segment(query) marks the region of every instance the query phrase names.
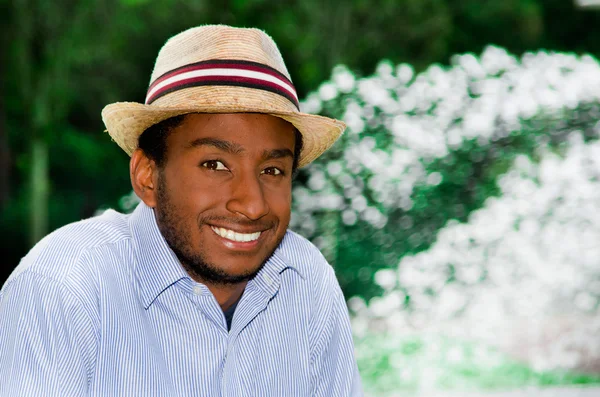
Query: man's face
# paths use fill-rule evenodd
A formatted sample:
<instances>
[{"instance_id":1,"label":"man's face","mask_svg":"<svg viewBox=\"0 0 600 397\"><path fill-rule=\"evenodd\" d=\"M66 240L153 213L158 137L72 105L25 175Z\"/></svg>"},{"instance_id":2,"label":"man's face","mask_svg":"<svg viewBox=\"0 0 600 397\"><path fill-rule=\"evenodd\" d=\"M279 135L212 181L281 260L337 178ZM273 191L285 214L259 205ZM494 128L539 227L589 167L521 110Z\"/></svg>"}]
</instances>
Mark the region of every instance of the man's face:
<instances>
[{"instance_id":1,"label":"man's face","mask_svg":"<svg viewBox=\"0 0 600 397\"><path fill-rule=\"evenodd\" d=\"M293 125L268 114L192 114L187 116L182 124L174 129L167 139L167 154L165 164L157 173L156 217L162 234L191 276L202 281L220 284L231 284L249 280L259 271L284 237L290 220L292 171L295 135Z\"/></svg>"}]
</instances>

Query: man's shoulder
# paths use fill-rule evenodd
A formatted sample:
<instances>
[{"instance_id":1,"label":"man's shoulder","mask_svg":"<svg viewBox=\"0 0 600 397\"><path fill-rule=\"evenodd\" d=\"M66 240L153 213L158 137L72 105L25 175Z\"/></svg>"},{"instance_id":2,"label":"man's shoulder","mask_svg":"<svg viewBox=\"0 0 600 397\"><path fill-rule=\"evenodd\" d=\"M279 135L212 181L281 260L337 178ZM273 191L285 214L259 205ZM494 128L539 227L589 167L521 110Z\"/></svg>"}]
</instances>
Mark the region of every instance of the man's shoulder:
<instances>
[{"instance_id":1,"label":"man's shoulder","mask_svg":"<svg viewBox=\"0 0 600 397\"><path fill-rule=\"evenodd\" d=\"M52 232L37 243L21 261L10 276L8 281L26 272L32 272L61 282L77 267L82 265L82 257L95 248L116 243L130 239L130 231L128 223L128 215L122 214L112 210L108 210L100 215L66 225Z\"/></svg>"},{"instance_id":2,"label":"man's shoulder","mask_svg":"<svg viewBox=\"0 0 600 397\"><path fill-rule=\"evenodd\" d=\"M306 278L313 279L313 278L322 279L327 275L333 275L333 269L321 252L312 242L292 230L288 230L285 237L280 246L280 254Z\"/></svg>"}]
</instances>

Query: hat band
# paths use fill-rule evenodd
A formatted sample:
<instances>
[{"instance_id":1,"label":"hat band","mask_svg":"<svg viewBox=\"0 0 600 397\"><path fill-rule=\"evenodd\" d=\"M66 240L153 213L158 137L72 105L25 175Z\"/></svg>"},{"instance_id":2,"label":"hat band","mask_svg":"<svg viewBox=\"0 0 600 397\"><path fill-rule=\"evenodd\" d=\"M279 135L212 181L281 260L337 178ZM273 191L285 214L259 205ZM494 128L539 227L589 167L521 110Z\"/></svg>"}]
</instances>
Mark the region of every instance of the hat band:
<instances>
[{"instance_id":1,"label":"hat band","mask_svg":"<svg viewBox=\"0 0 600 397\"><path fill-rule=\"evenodd\" d=\"M248 61L236 60L210 60L183 66L163 74L152 83L148 90L145 103L150 104L159 98L169 93L186 88L211 85L216 86L233 86L260 89L281 95L293 103L298 110L299 104L295 88L287 77L275 69L263 64Z\"/></svg>"}]
</instances>

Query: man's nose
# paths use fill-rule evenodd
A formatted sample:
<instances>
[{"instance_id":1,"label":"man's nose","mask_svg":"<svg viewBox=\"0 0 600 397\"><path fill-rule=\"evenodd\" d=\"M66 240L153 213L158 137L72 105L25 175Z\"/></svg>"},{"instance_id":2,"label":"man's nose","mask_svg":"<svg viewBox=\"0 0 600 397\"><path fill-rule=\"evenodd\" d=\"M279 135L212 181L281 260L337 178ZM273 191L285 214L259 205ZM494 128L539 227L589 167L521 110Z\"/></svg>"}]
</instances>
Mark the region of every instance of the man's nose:
<instances>
[{"instance_id":1,"label":"man's nose","mask_svg":"<svg viewBox=\"0 0 600 397\"><path fill-rule=\"evenodd\" d=\"M232 212L238 213L251 220L257 220L269 213L270 209L265 197L265 193L259 175L250 175L250 173L244 173L243 175L239 175L232 181L231 190L231 194L226 205L227 209Z\"/></svg>"}]
</instances>

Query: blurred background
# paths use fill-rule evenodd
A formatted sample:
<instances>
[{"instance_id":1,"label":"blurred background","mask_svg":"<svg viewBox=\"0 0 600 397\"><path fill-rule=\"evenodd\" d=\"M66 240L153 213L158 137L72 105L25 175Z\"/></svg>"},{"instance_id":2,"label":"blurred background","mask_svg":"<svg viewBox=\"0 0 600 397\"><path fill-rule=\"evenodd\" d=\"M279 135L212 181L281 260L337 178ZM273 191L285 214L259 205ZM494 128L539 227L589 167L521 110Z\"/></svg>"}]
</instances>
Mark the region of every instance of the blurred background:
<instances>
[{"instance_id":1,"label":"blurred background","mask_svg":"<svg viewBox=\"0 0 600 397\"><path fill-rule=\"evenodd\" d=\"M0 0L0 225L1 284L36 241L62 225L94 215L108 207L130 212L136 202L128 179L128 157L107 137L99 114L104 105L118 101L143 101L156 54L167 38L190 27L211 22L262 28L278 42L301 98L303 110L344 120L350 128L331 150L300 174L295 183L292 227L318 245L335 268L351 312L358 361L367 396L426 395L600 395L600 63L600 3L593 0L231 0L215 1L82 0L78 1Z\"/></svg>"}]
</instances>

